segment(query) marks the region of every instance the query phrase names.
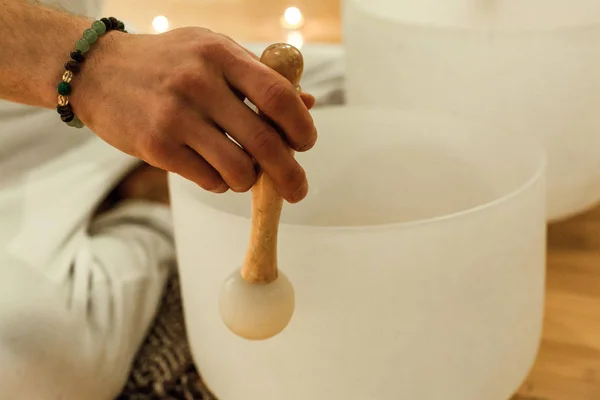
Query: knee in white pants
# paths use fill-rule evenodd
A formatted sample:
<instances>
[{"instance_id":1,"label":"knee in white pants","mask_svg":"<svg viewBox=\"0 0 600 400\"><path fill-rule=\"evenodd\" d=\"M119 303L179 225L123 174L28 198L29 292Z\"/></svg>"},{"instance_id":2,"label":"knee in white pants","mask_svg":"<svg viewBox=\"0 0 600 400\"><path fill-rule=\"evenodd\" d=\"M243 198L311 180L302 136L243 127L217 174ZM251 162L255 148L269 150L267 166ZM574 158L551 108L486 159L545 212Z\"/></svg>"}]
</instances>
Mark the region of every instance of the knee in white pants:
<instances>
[{"instance_id":1,"label":"knee in white pants","mask_svg":"<svg viewBox=\"0 0 600 400\"><path fill-rule=\"evenodd\" d=\"M103 349L101 343L94 343L95 338L80 316L65 311L66 292L60 286L25 268L7 268L3 264L0 282L0 390L3 398L14 400L63 400L107 400L119 392L127 375L127 369L114 365L112 370L108 369L103 360Z\"/></svg>"}]
</instances>

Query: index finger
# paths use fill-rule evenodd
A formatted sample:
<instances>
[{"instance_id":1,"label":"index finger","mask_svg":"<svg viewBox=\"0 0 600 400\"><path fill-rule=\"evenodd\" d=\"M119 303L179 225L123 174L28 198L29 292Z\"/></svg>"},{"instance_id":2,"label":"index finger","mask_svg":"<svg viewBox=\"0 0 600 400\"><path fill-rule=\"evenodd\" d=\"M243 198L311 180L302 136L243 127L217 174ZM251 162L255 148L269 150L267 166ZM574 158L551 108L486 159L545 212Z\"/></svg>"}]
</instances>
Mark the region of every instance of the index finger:
<instances>
[{"instance_id":1,"label":"index finger","mask_svg":"<svg viewBox=\"0 0 600 400\"><path fill-rule=\"evenodd\" d=\"M312 118L306 106L293 85L282 76L246 53L240 46L232 50L233 59L223 65L224 76L228 83L243 94L264 114L278 127L290 146L297 151L306 151L313 147L317 138L317 132Z\"/></svg>"}]
</instances>

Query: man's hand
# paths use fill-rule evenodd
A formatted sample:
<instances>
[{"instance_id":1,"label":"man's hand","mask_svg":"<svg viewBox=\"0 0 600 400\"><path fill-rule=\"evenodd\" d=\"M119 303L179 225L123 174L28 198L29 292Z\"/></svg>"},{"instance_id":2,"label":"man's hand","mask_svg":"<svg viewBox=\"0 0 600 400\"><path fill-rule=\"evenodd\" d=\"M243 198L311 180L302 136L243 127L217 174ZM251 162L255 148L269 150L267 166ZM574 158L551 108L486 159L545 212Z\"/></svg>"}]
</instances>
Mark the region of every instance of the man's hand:
<instances>
[{"instance_id":1,"label":"man's hand","mask_svg":"<svg viewBox=\"0 0 600 400\"><path fill-rule=\"evenodd\" d=\"M202 28L183 28L159 35L131 35L115 32L105 35L92 47L80 73L74 80L71 101L75 113L89 128L111 145L152 165L179 174L212 192L247 191L257 179L255 160L272 180L282 196L289 202L298 202L306 196L308 188L305 172L289 152L288 146L297 151L306 151L315 144L317 133L308 109L314 105L314 99L308 95L298 96L294 87L283 77L258 61L256 57L227 37ZM246 97L277 125L276 129L255 113L242 101Z\"/></svg>"}]
</instances>

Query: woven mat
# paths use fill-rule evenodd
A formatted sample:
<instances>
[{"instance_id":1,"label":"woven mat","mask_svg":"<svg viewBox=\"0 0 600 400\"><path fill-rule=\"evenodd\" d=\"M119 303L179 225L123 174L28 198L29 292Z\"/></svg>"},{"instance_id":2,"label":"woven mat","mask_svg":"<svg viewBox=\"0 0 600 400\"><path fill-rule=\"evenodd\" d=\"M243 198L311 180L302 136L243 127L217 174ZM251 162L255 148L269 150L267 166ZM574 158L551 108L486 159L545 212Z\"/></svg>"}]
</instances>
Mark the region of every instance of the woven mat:
<instances>
[{"instance_id":1,"label":"woven mat","mask_svg":"<svg viewBox=\"0 0 600 400\"><path fill-rule=\"evenodd\" d=\"M179 281L179 277L175 274L168 282L162 302L154 323L137 356L127 384L123 392L116 400L217 400L206 387L193 364L191 353L186 333Z\"/></svg>"}]
</instances>

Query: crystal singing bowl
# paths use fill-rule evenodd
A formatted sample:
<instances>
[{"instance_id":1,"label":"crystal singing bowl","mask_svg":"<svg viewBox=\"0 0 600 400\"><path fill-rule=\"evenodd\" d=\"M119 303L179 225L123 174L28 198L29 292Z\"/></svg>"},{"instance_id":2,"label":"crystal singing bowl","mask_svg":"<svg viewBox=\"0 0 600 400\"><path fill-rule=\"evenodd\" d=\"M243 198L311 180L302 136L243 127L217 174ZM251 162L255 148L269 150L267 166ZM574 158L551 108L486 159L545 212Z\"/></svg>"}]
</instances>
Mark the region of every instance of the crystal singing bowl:
<instances>
[{"instance_id":1,"label":"crystal singing bowl","mask_svg":"<svg viewBox=\"0 0 600 400\"><path fill-rule=\"evenodd\" d=\"M543 151L523 138L507 135L503 131L439 114L411 111L333 107L312 111L321 136L315 149L297 156L306 170L312 187L307 199L296 205L284 204L279 240L279 265L296 288L296 310L289 326L280 334L267 341L250 341L237 337L226 328L219 315L218 296L223 281L243 260L249 237L250 196L246 194L212 194L175 175L169 176L185 313L194 358L206 382L220 400L365 400L415 399L424 400L506 400L521 384L534 360L541 335L545 273L545 160Z\"/></svg>"},{"instance_id":2,"label":"crystal singing bowl","mask_svg":"<svg viewBox=\"0 0 600 400\"><path fill-rule=\"evenodd\" d=\"M513 131L541 140L548 154L548 219L554 221L587 210L600 201L600 44L600 0L344 0L344 33L347 56L347 100L350 105L398 105L404 107L452 112L488 119L492 125L505 125Z\"/></svg>"}]
</instances>

